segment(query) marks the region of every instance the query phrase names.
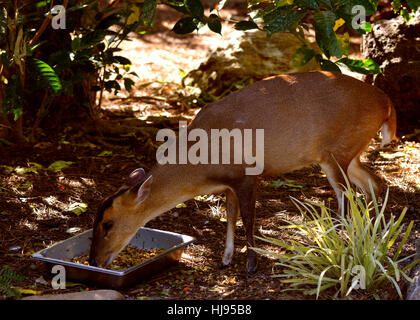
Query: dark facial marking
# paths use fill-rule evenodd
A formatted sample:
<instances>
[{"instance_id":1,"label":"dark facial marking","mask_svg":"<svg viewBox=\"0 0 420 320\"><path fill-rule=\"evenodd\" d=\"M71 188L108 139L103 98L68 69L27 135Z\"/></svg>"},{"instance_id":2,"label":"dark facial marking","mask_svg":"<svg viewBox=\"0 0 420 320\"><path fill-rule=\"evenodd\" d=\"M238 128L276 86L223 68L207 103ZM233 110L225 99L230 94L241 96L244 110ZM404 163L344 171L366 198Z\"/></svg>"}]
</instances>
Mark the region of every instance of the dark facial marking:
<instances>
[{"instance_id":1,"label":"dark facial marking","mask_svg":"<svg viewBox=\"0 0 420 320\"><path fill-rule=\"evenodd\" d=\"M113 225L113 221L111 220L107 220L109 221L105 221L102 225L102 226L104 233L104 237L106 237L109 231L112 227Z\"/></svg>"},{"instance_id":2,"label":"dark facial marking","mask_svg":"<svg viewBox=\"0 0 420 320\"><path fill-rule=\"evenodd\" d=\"M95 230L98 225L103 219L103 217L105 210L112 206L113 200L129 190L133 192L137 192L138 189L147 178L145 175L142 179L135 184L130 186L125 185L114 194L104 199L99 207L93 228L94 228Z\"/></svg>"}]
</instances>

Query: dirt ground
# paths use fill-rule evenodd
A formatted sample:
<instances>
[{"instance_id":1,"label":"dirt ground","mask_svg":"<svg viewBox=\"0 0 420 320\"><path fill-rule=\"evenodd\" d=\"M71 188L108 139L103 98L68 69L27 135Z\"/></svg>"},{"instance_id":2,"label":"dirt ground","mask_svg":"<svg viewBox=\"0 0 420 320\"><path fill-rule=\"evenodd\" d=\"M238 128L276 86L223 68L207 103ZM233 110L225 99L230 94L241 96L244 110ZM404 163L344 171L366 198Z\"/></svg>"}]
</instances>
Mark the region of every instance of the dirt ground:
<instances>
[{"instance_id":1,"label":"dirt ground","mask_svg":"<svg viewBox=\"0 0 420 320\"><path fill-rule=\"evenodd\" d=\"M15 283L16 287L33 290L39 295L56 292L45 281L49 273L42 265L29 257L33 253L92 227L96 211L102 199L116 191L131 171L139 167L150 169L154 161L153 145L150 141L133 137L100 144L69 127L55 141L46 138L33 147L19 148L13 146L1 147L0 168L0 265L7 265L26 279ZM220 268L225 238L226 224L223 194L206 197L199 197L185 203L187 207L175 208L148 223L147 227L187 234L196 238L196 242L187 248L179 264L129 289L120 291L132 299L315 299L298 292L285 290L289 287L272 276L278 269L271 258L260 256L258 273L249 277L245 270L245 238L242 223L238 223L232 267ZM217 44L221 36L204 30L196 34L179 36L170 31L179 16L174 10L158 10L158 21L152 33L145 36L134 36L133 41L123 44L123 54L132 60L134 69L139 75L134 93L123 92L117 96L105 95L103 105L105 119L123 119L129 117L145 119L151 115L184 116L191 119L200 108L186 108L168 101L175 99L182 74L179 69L189 71ZM420 234L420 145L413 135L392 149L380 150L378 140L373 141L363 158L364 164L377 174L390 188L390 198L386 216L400 214L404 207L409 207L404 222L415 221L414 227L404 251L404 257L414 253L414 241ZM289 196L326 202L335 207L334 194L326 178L316 166L278 177L261 179L258 187L256 228L259 235L287 237L279 227L284 224L284 219L292 220L300 217ZM292 179L305 188L274 188L269 184L278 179ZM378 290L377 295L383 299L398 299L395 290L389 285ZM57 172L45 169L57 160L72 161L69 167ZM244 8L234 3L222 14L234 17L243 14ZM78 215L71 211L75 202L88 204L87 211ZM93 290L95 287L70 283L67 291ZM358 299L373 299L373 295L361 292L354 297ZM232 32L232 26L225 23L223 37ZM257 240L258 247L280 250ZM327 290L319 299L329 299L333 296ZM140 85L149 82L156 82L144 88ZM352 39L355 44L361 39Z\"/></svg>"}]
</instances>

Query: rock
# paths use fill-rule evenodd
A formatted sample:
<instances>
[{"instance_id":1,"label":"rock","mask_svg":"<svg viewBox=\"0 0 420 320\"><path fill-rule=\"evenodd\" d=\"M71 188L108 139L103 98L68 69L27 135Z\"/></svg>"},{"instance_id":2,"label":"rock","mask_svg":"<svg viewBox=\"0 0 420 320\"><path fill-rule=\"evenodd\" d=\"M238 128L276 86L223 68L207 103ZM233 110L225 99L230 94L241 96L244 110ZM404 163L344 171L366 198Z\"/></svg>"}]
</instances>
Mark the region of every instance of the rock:
<instances>
[{"instance_id":1,"label":"rock","mask_svg":"<svg viewBox=\"0 0 420 320\"><path fill-rule=\"evenodd\" d=\"M398 114L398 126L404 125L417 125L420 118L420 109L419 105L420 97L420 10L418 10L414 18L407 23L404 20L401 16L390 20L381 20L375 23L372 28L372 32L364 35L361 49L363 58L372 58L381 68L384 74L370 75L365 78L366 82L373 84L381 89L388 94L395 106Z\"/></svg>"},{"instance_id":2,"label":"rock","mask_svg":"<svg viewBox=\"0 0 420 320\"><path fill-rule=\"evenodd\" d=\"M407 291L407 300L420 300L420 264L417 264L412 270L410 273L411 278L413 278L414 282L409 284ZM420 259L420 239L416 239L416 254L413 259L413 261Z\"/></svg>"},{"instance_id":3,"label":"rock","mask_svg":"<svg viewBox=\"0 0 420 320\"><path fill-rule=\"evenodd\" d=\"M307 64L301 67L296 67L292 66L292 61L297 49L303 46L302 42L293 35L289 33L277 33L268 38L265 32L257 30L244 32L240 31L232 32L227 39L223 40L221 45L210 53L197 69L189 72L183 80L183 84L196 87L203 92L218 96L227 90L235 83L249 79L259 80L272 75L284 73L299 72L319 69L318 63L313 59ZM320 53L318 46L310 43L311 48Z\"/></svg>"},{"instance_id":4,"label":"rock","mask_svg":"<svg viewBox=\"0 0 420 320\"><path fill-rule=\"evenodd\" d=\"M125 300L124 295L114 290L94 290L92 291L76 292L59 294L36 295L23 298L22 300Z\"/></svg>"},{"instance_id":5,"label":"rock","mask_svg":"<svg viewBox=\"0 0 420 320\"><path fill-rule=\"evenodd\" d=\"M413 291L412 290L408 296L407 294L407 300L420 300L420 277L416 277L416 280L414 284L412 284L416 286L415 287Z\"/></svg>"}]
</instances>

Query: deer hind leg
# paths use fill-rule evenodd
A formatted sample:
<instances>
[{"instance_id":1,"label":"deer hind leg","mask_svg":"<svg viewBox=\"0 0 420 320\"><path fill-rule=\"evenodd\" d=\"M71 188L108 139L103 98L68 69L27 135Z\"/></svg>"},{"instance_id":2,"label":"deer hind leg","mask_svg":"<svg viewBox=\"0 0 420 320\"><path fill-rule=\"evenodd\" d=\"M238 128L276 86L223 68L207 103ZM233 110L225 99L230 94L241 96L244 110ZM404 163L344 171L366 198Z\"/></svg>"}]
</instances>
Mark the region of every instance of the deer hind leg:
<instances>
[{"instance_id":1,"label":"deer hind leg","mask_svg":"<svg viewBox=\"0 0 420 320\"><path fill-rule=\"evenodd\" d=\"M360 155L358 155L352 159L349 165L347 172L351 182L357 186L365 195L367 201L370 201L372 198L369 185L369 181L371 182L376 199L381 191L381 185L377 176L371 172L361 164L360 159Z\"/></svg>"},{"instance_id":2,"label":"deer hind leg","mask_svg":"<svg viewBox=\"0 0 420 320\"><path fill-rule=\"evenodd\" d=\"M228 188L225 193L226 197L227 221L227 229L225 249L222 260L223 266L227 266L230 265L234 251L234 238L236 223L238 217L239 209L238 199L233 191Z\"/></svg>"},{"instance_id":3,"label":"deer hind leg","mask_svg":"<svg viewBox=\"0 0 420 320\"><path fill-rule=\"evenodd\" d=\"M345 183L345 180L341 171L340 168L345 172L347 172L349 161L335 159L331 154L324 160L319 163L322 169L326 174L328 180L330 184L335 191L338 202L338 207L340 211L344 205L344 200L343 196Z\"/></svg>"}]
</instances>

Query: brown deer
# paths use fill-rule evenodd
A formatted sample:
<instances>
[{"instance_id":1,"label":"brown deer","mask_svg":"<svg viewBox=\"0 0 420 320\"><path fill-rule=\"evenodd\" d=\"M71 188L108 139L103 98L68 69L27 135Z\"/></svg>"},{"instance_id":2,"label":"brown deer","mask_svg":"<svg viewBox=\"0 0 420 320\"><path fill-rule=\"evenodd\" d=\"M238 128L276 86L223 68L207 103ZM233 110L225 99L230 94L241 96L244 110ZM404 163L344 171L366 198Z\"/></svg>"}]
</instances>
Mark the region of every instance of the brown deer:
<instances>
[{"instance_id":1,"label":"brown deer","mask_svg":"<svg viewBox=\"0 0 420 320\"><path fill-rule=\"evenodd\" d=\"M198 127L208 133L213 129L264 129L264 164L262 175L276 176L317 163L324 171L340 202L342 198L344 181L340 166L353 183L367 193L370 180L376 195L381 191L378 179L364 168L359 159L360 155L380 129L382 130L382 146L396 139L396 113L389 98L377 88L348 76L329 72L315 71L275 76L265 79L243 88L216 102L211 103L201 110L188 127L188 132ZM198 195L224 192L226 196L227 214L227 232L225 249L222 261L224 266L230 264L234 250L234 235L237 216L241 215L249 248L254 246L254 224L257 175L245 175L247 164L156 164L147 175L141 168L131 174L126 183L118 192L105 200L96 217L89 261L93 265L107 265L131 239L138 229L154 218L181 203ZM248 248L247 269L249 273L255 272L257 267L256 253Z\"/></svg>"}]
</instances>

